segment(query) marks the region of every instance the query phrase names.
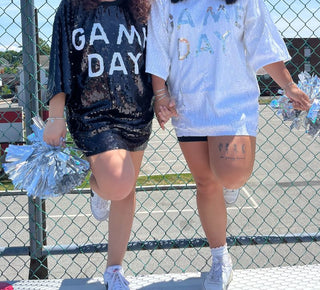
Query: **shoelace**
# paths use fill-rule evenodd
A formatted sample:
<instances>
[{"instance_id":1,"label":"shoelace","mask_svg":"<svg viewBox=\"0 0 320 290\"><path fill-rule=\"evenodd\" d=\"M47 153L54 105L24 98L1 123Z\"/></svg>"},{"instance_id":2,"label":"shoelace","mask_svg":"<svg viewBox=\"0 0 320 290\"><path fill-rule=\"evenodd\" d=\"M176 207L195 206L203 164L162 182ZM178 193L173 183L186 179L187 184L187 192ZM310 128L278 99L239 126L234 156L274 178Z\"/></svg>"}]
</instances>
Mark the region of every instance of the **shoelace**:
<instances>
[{"instance_id":1,"label":"shoelace","mask_svg":"<svg viewBox=\"0 0 320 290\"><path fill-rule=\"evenodd\" d=\"M124 278L120 272L116 270L112 274L112 279L110 285L108 285L108 289L116 290L127 289L129 282Z\"/></svg>"},{"instance_id":2,"label":"shoelace","mask_svg":"<svg viewBox=\"0 0 320 290\"><path fill-rule=\"evenodd\" d=\"M218 282L222 281L222 271L223 267L222 263L218 261L214 261L211 269L209 273L210 277L213 281Z\"/></svg>"}]
</instances>

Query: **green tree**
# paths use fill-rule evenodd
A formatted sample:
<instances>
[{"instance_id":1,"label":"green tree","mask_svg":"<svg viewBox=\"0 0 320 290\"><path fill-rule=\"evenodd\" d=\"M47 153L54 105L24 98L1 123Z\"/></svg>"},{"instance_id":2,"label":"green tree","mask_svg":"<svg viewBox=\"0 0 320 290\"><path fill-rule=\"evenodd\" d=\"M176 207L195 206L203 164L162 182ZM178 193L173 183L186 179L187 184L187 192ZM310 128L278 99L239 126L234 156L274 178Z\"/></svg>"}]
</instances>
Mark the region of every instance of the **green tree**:
<instances>
[{"instance_id":1,"label":"green tree","mask_svg":"<svg viewBox=\"0 0 320 290\"><path fill-rule=\"evenodd\" d=\"M20 50L19 52L12 50L8 50L6 51L0 51L0 57L6 59L12 66L17 67L22 61L22 53Z\"/></svg>"},{"instance_id":2,"label":"green tree","mask_svg":"<svg viewBox=\"0 0 320 290\"><path fill-rule=\"evenodd\" d=\"M11 94L12 92L9 87L8 85L4 85L1 89L0 94L3 95Z\"/></svg>"},{"instance_id":3,"label":"green tree","mask_svg":"<svg viewBox=\"0 0 320 290\"><path fill-rule=\"evenodd\" d=\"M44 40L40 38L39 39L39 46L38 44L40 55L49 55L50 53L51 48L50 47L45 40Z\"/></svg>"},{"instance_id":4,"label":"green tree","mask_svg":"<svg viewBox=\"0 0 320 290\"><path fill-rule=\"evenodd\" d=\"M18 72L17 68L15 67L17 66L12 66L14 67L5 67L4 69L4 73L11 74L17 74Z\"/></svg>"}]
</instances>

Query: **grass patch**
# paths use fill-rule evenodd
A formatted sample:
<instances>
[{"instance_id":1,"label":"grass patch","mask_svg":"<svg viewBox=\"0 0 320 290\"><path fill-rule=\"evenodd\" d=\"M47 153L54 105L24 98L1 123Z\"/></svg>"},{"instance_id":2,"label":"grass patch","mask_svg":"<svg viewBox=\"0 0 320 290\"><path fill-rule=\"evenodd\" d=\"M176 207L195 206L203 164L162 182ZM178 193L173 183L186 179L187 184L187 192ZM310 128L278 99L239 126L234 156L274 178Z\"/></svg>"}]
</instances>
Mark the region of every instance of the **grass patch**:
<instances>
[{"instance_id":1,"label":"grass patch","mask_svg":"<svg viewBox=\"0 0 320 290\"><path fill-rule=\"evenodd\" d=\"M189 173L184 173L182 174L172 174L160 175L146 176L142 176L138 177L137 184L138 187L143 186L166 185L177 184L194 184L194 180L191 174ZM13 190L14 190L14 187L11 181L7 179L2 179L0 182L0 191ZM89 186L89 174L82 184L79 188L85 188Z\"/></svg>"},{"instance_id":2,"label":"grass patch","mask_svg":"<svg viewBox=\"0 0 320 290\"><path fill-rule=\"evenodd\" d=\"M170 174L162 175L144 176L140 176L137 181L137 186L143 186L160 185L181 184L185 184L194 183L194 179L190 173L185 173L181 174Z\"/></svg>"},{"instance_id":3,"label":"grass patch","mask_svg":"<svg viewBox=\"0 0 320 290\"><path fill-rule=\"evenodd\" d=\"M11 181L7 179L2 179L0 182L0 191L13 190L14 190L14 187Z\"/></svg>"},{"instance_id":4,"label":"grass patch","mask_svg":"<svg viewBox=\"0 0 320 290\"><path fill-rule=\"evenodd\" d=\"M273 97L263 97L259 98L259 105L269 105L270 103L273 99L277 99L279 97L275 96L271 96Z\"/></svg>"}]
</instances>

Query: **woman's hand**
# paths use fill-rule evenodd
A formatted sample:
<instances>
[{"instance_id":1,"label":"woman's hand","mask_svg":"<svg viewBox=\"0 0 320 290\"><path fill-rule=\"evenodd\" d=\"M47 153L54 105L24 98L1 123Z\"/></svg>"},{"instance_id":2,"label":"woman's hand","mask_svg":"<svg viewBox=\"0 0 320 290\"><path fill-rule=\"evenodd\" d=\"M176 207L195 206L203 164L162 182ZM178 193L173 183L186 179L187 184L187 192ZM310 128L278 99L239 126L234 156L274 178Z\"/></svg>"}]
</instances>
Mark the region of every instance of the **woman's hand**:
<instances>
[{"instance_id":1,"label":"woman's hand","mask_svg":"<svg viewBox=\"0 0 320 290\"><path fill-rule=\"evenodd\" d=\"M301 110L309 110L310 106L311 106L309 98L303 91L299 89L293 81L291 76L283 61L280 61L267 65L263 67L266 71L272 78L284 91L284 93L292 102L294 109Z\"/></svg>"},{"instance_id":2,"label":"woman's hand","mask_svg":"<svg viewBox=\"0 0 320 290\"><path fill-rule=\"evenodd\" d=\"M178 115L176 109L174 100L171 99L164 79L155 75L152 75L152 85L155 97L154 104L154 111L157 119L160 126L164 131L165 127L165 123L172 117L176 117Z\"/></svg>"},{"instance_id":3,"label":"woman's hand","mask_svg":"<svg viewBox=\"0 0 320 290\"><path fill-rule=\"evenodd\" d=\"M295 84L290 86L285 89L285 94L292 102L294 109L300 110L302 111L306 111L310 109L311 105L309 97L300 89Z\"/></svg>"},{"instance_id":4,"label":"woman's hand","mask_svg":"<svg viewBox=\"0 0 320 290\"><path fill-rule=\"evenodd\" d=\"M154 108L155 114L157 118L159 125L164 131L166 122L172 117L176 117L178 115L176 109L174 100L170 99L168 92L166 95L159 98L155 97Z\"/></svg>"},{"instance_id":5,"label":"woman's hand","mask_svg":"<svg viewBox=\"0 0 320 290\"><path fill-rule=\"evenodd\" d=\"M43 138L44 141L48 144L52 146L65 146L65 139L67 131L66 125L66 121L62 118L60 119L49 118L44 129Z\"/></svg>"}]
</instances>

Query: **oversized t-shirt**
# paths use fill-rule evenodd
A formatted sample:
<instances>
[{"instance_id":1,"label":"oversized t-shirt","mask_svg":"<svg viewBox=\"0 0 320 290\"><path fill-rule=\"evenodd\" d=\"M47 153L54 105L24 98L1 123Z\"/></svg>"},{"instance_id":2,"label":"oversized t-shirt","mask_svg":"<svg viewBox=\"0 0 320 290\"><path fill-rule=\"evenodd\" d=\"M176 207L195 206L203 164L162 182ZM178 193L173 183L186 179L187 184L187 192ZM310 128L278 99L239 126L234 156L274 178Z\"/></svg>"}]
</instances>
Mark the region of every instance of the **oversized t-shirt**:
<instances>
[{"instance_id":1,"label":"oversized t-shirt","mask_svg":"<svg viewBox=\"0 0 320 290\"><path fill-rule=\"evenodd\" d=\"M131 149L143 145L150 134L153 115L152 104L152 90L149 77L145 72L145 63L146 27L135 22L126 5L125 1L101 2L96 9L86 11L79 0L62 0L55 17L50 58L50 65L48 87L48 100L58 93L62 92L66 93L66 102L68 126L78 146L85 151L91 149L82 144L91 138L91 144L99 142L99 134L107 139L108 144L102 144L100 149L96 148L94 152L118 148ZM114 134L129 140L129 148L114 139Z\"/></svg>"},{"instance_id":2,"label":"oversized t-shirt","mask_svg":"<svg viewBox=\"0 0 320 290\"><path fill-rule=\"evenodd\" d=\"M262 0L239 0L233 4L227 5L224 0L185 0L175 4L165 0L153 0L150 20L148 26L147 59L147 72L158 76L167 81L171 96L175 100L178 113L178 117L174 117L172 121L178 136L256 135L257 130L259 89L256 77L257 73L263 72L263 66L279 61L286 61L290 59L287 49Z\"/></svg>"}]
</instances>

